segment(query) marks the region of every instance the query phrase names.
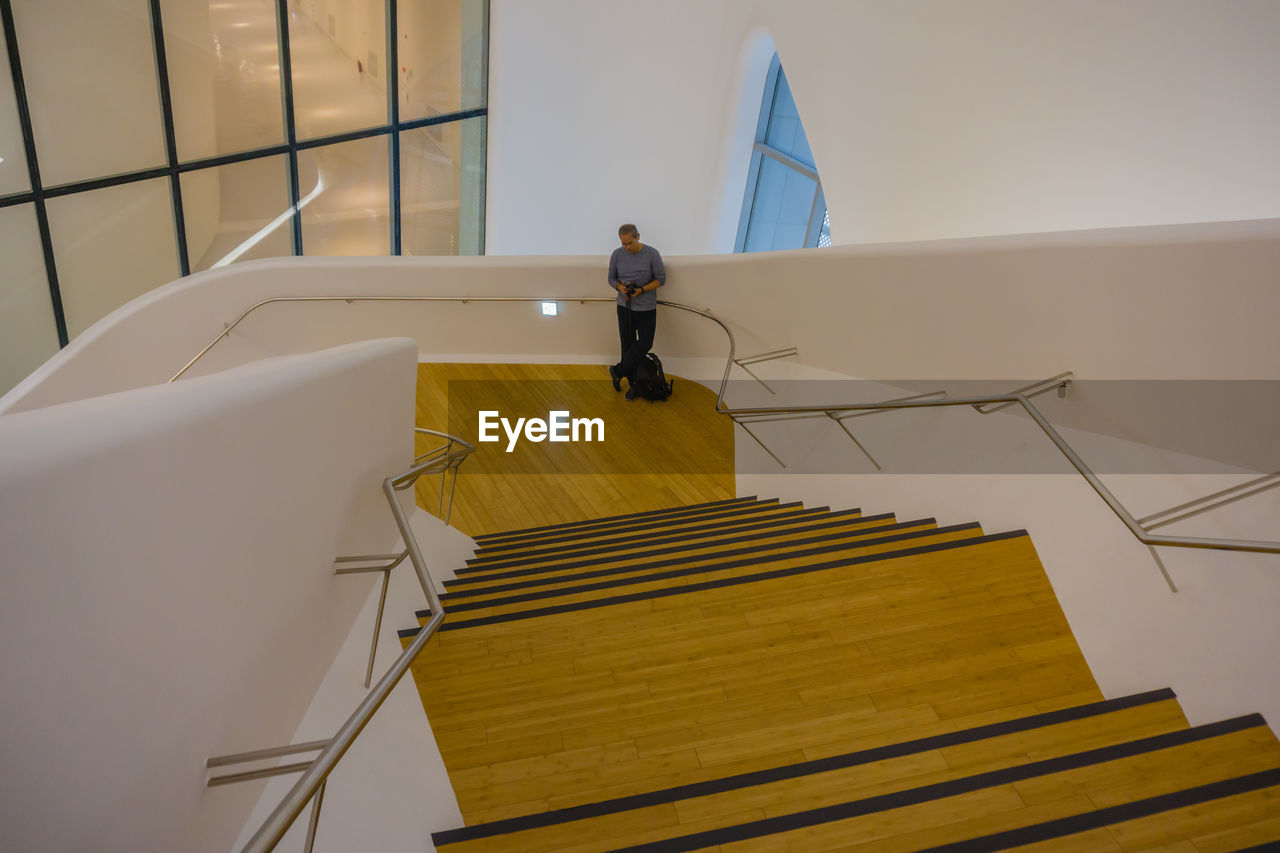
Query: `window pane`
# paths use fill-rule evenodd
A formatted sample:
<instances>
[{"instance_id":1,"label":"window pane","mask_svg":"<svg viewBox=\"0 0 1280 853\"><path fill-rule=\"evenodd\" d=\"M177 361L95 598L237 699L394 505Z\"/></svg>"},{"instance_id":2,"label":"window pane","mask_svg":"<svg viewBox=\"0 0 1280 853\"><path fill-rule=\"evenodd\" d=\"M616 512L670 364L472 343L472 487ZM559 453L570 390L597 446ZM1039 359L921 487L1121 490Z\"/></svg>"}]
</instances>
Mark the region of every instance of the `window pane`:
<instances>
[{"instance_id":1,"label":"window pane","mask_svg":"<svg viewBox=\"0 0 1280 853\"><path fill-rule=\"evenodd\" d=\"M402 253L406 255L481 255L484 212L485 117L478 117L459 122L437 125L402 134L401 142L402 230Z\"/></svg>"},{"instance_id":2,"label":"window pane","mask_svg":"<svg viewBox=\"0 0 1280 853\"><path fill-rule=\"evenodd\" d=\"M42 179L47 186L165 165L165 156L148 0L15 0L13 8Z\"/></svg>"},{"instance_id":3,"label":"window pane","mask_svg":"<svg viewBox=\"0 0 1280 853\"><path fill-rule=\"evenodd\" d=\"M484 106L486 62L485 3L481 0L398 0L400 99L401 120L430 117Z\"/></svg>"},{"instance_id":4,"label":"window pane","mask_svg":"<svg viewBox=\"0 0 1280 853\"><path fill-rule=\"evenodd\" d=\"M829 211L824 211L821 228L819 235L818 242L818 247L827 247L831 246L830 224Z\"/></svg>"},{"instance_id":5,"label":"window pane","mask_svg":"<svg viewBox=\"0 0 1280 853\"><path fill-rule=\"evenodd\" d=\"M37 367L58 351L59 346L41 245L32 204L0 209L0 255L4 260L4 274L0 278L0 395L7 392Z\"/></svg>"},{"instance_id":6,"label":"window pane","mask_svg":"<svg viewBox=\"0 0 1280 853\"><path fill-rule=\"evenodd\" d=\"M306 0L291 5L289 28L295 112L298 139L314 138L356 129L383 125L388 122L385 88L385 39L384 4L380 2L351 3L334 0Z\"/></svg>"},{"instance_id":7,"label":"window pane","mask_svg":"<svg viewBox=\"0 0 1280 853\"><path fill-rule=\"evenodd\" d=\"M756 195L751 211L744 251L763 251L802 248L805 244L806 233L817 187L816 182L767 156L762 159Z\"/></svg>"},{"instance_id":8,"label":"window pane","mask_svg":"<svg viewBox=\"0 0 1280 853\"><path fill-rule=\"evenodd\" d=\"M304 253L308 255L386 255L390 253L388 155L388 140L384 135L299 152L299 166Z\"/></svg>"},{"instance_id":9,"label":"window pane","mask_svg":"<svg viewBox=\"0 0 1280 853\"><path fill-rule=\"evenodd\" d=\"M162 0L162 15L179 159L186 161L280 144L284 138L275 4L267 0Z\"/></svg>"},{"instance_id":10,"label":"window pane","mask_svg":"<svg viewBox=\"0 0 1280 853\"><path fill-rule=\"evenodd\" d=\"M30 190L30 183L24 145L21 133L11 75L6 61L0 72L0 196ZM0 28L0 58L7 60L7 42Z\"/></svg>"},{"instance_id":11,"label":"window pane","mask_svg":"<svg viewBox=\"0 0 1280 853\"><path fill-rule=\"evenodd\" d=\"M281 155L182 174L181 178L188 249L193 272L244 260L292 255L292 243L286 157Z\"/></svg>"},{"instance_id":12,"label":"window pane","mask_svg":"<svg viewBox=\"0 0 1280 853\"><path fill-rule=\"evenodd\" d=\"M784 72L780 68L771 117L769 123L765 143L794 157L811 166L815 164Z\"/></svg>"},{"instance_id":13,"label":"window pane","mask_svg":"<svg viewBox=\"0 0 1280 853\"><path fill-rule=\"evenodd\" d=\"M155 179L52 199L48 203L50 225L69 335L73 337L116 308L155 287L179 277L168 179Z\"/></svg>"}]
</instances>

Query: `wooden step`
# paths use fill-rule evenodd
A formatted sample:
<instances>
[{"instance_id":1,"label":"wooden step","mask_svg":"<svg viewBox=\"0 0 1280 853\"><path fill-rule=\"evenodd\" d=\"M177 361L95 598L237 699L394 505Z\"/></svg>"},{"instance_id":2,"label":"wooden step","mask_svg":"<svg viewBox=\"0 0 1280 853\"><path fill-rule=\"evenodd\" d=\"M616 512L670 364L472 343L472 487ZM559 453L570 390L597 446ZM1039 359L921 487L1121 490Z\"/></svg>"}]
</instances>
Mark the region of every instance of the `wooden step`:
<instances>
[{"instance_id":1,"label":"wooden step","mask_svg":"<svg viewBox=\"0 0 1280 853\"><path fill-rule=\"evenodd\" d=\"M671 804L683 824L787 801L788 792L853 789L898 778L901 787L921 773L933 775L949 767L957 777L969 771L976 754L988 763L1002 757L1010 765L1016 757L1026 761L1038 747L1040 758L1069 753L1083 741L1099 745L1186 728L1186 723L1171 691L1164 690L1006 721L864 751L731 776L699 783L437 833L432 838L437 846L502 837L488 845L461 845L448 850L519 849L523 850L554 849L564 841L630 822L619 814Z\"/></svg>"},{"instance_id":2,"label":"wooden step","mask_svg":"<svg viewBox=\"0 0 1280 853\"><path fill-rule=\"evenodd\" d=\"M796 502L774 506L763 506L750 512L719 514L713 518L689 519L639 530L614 528L586 537L572 537L567 540L530 547L519 547L492 555L475 557L466 561L466 568L457 570L458 574L529 564L550 558L578 554L607 553L615 549L640 547L660 541L674 541L697 534L708 535L733 530L764 529L781 521L829 514L829 507L807 508Z\"/></svg>"},{"instance_id":3,"label":"wooden step","mask_svg":"<svg viewBox=\"0 0 1280 853\"><path fill-rule=\"evenodd\" d=\"M828 553L844 544L881 541L894 536L905 542L910 535L937 529L933 519L891 524L868 522L857 518L793 532L791 528L750 540L753 544L746 547L696 547L620 556L614 559L586 560L552 564L514 576L495 576L487 583L474 583L456 588L440 596L447 610L460 610L463 603L482 600L495 596L553 588L607 578L619 579L639 573L678 568L685 569L697 566L725 565L731 562L763 565L770 560L785 556L802 557ZM977 530L977 524L967 526Z\"/></svg>"},{"instance_id":4,"label":"wooden step","mask_svg":"<svg viewBox=\"0 0 1280 853\"><path fill-rule=\"evenodd\" d=\"M625 516L615 520L597 520L583 523L583 527L566 530L551 530L535 536L523 537L478 547L476 551L476 560L499 559L502 555L531 549L548 548L568 542L586 543L595 539L614 536L623 531L640 531L666 527L686 526L715 521L727 521L737 518L746 519L781 508L802 508L801 502L780 503L776 498L687 510L661 510L637 516Z\"/></svg>"},{"instance_id":5,"label":"wooden step","mask_svg":"<svg viewBox=\"0 0 1280 853\"><path fill-rule=\"evenodd\" d=\"M629 571L603 578L585 579L571 576L537 589L522 588L508 593L486 595L484 589L448 602L446 609L452 617L466 613L468 618L527 611L531 607L544 607L571 602L587 601L645 590L669 589L721 579L750 577L767 571L896 550L906 547L920 547L930 543L980 537L983 533L976 523L942 528L930 526L882 535L846 535L834 541L811 547L789 545L756 551L745 557L726 559L713 557L690 561L675 561L677 565L660 568L632 564Z\"/></svg>"},{"instance_id":6,"label":"wooden step","mask_svg":"<svg viewBox=\"0 0 1280 853\"><path fill-rule=\"evenodd\" d=\"M514 568L466 572L461 576L444 582L451 594L465 591L475 586L503 582L515 582L519 579L582 568L603 566L646 559L659 560L677 555L717 554L727 549L750 544L789 540L852 528L888 528L897 523L892 513L862 517L859 510L845 510L840 512L817 513L774 525L750 526L743 531L722 532L672 537L670 541L654 545L647 542L630 549L609 548L592 551L585 556L552 559Z\"/></svg>"},{"instance_id":7,"label":"wooden step","mask_svg":"<svg viewBox=\"0 0 1280 853\"><path fill-rule=\"evenodd\" d=\"M577 530L581 531L621 521L675 516L703 512L708 512L755 503L777 502L775 498L762 500L754 496L749 496L655 510L582 520L522 529L477 535L474 539L479 547L491 547L510 540L532 540L541 535L552 535Z\"/></svg>"},{"instance_id":8,"label":"wooden step","mask_svg":"<svg viewBox=\"0 0 1280 853\"><path fill-rule=\"evenodd\" d=\"M935 522L740 500L557 525L492 537L443 595L446 619L414 666L415 680L468 826L433 838L441 850L1107 850L1209 851L1267 844L1280 839L1280 745L1257 715L1191 728L1168 690L1104 703L1024 530L985 536L976 524L937 528Z\"/></svg>"},{"instance_id":9,"label":"wooden step","mask_svg":"<svg viewBox=\"0 0 1280 853\"><path fill-rule=\"evenodd\" d=\"M468 822L562 807L893 743L905 731L924 737L1100 698L1026 536L1016 535L943 551L928 551L818 571L514 621L490 623L436 634L415 665L415 677Z\"/></svg>"},{"instance_id":10,"label":"wooden step","mask_svg":"<svg viewBox=\"0 0 1280 853\"><path fill-rule=\"evenodd\" d=\"M1179 807L1280 784L1280 746L1258 715L1118 742L1102 748L972 772L958 772L942 763L930 769L907 767L905 776L888 771L891 782L878 777L885 767L865 767L858 773L841 770L684 801L643 807L629 812L559 824L504 837L496 835L445 846L449 850L669 851L702 849L718 845L722 849L767 851L845 849L884 850L990 850L1068 834Z\"/></svg>"},{"instance_id":11,"label":"wooden step","mask_svg":"<svg viewBox=\"0 0 1280 853\"><path fill-rule=\"evenodd\" d=\"M772 568L762 571L760 566L746 566L722 572L706 572L696 575L637 584L624 594L610 594L610 589L562 596L555 603L537 607L523 607L518 604L467 612L455 617L447 615L439 631L461 630L483 625L664 598L719 588L784 578L791 579L791 583L814 583L812 579L799 581L800 576L925 553L952 549L1013 536L1026 536L1024 531L982 536L979 528L963 526L956 530L922 532L934 535L929 543L903 548L900 541L859 548L847 547L846 554L818 561L807 559L787 560L766 564ZM672 606L666 603L654 607Z\"/></svg>"}]
</instances>

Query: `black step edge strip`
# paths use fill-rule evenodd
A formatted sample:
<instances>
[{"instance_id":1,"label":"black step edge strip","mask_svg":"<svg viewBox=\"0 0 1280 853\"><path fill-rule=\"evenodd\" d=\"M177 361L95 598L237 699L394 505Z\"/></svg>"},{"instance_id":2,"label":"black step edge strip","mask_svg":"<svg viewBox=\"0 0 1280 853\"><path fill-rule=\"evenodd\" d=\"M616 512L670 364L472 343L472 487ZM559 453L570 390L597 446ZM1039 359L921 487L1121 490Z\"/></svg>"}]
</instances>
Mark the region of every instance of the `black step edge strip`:
<instances>
[{"instance_id":1,"label":"black step edge strip","mask_svg":"<svg viewBox=\"0 0 1280 853\"><path fill-rule=\"evenodd\" d=\"M807 519L821 519L830 517L831 513L827 507L807 509L799 505L787 506L785 511L762 517L738 517L668 532L656 531L657 537L647 544L657 545L775 527ZM468 575L536 564L552 560L561 560L605 553L614 553L621 549L644 547L645 543L639 542L634 535L621 535L607 540L595 540L585 543L562 545L557 548L525 553L517 558L472 565L469 559L467 567L455 569L455 575Z\"/></svg>"},{"instance_id":2,"label":"black step edge strip","mask_svg":"<svg viewBox=\"0 0 1280 853\"><path fill-rule=\"evenodd\" d=\"M791 831L945 798L983 789L1152 752L1264 725L1261 714L1252 715L1163 734L1115 745L989 772L912 789L696 833L676 838L617 849L613 853L668 853L688 851ZM1257 787L1280 783L1280 769L1240 778L1249 779L1261 776L1276 780ZM998 848L949 844L933 850L989 850ZM1170 800L1175 795L1165 795L1152 800ZM1222 788L1223 782L1201 788ZM1097 814L1093 813L1066 819L1072 820Z\"/></svg>"},{"instance_id":3,"label":"black step edge strip","mask_svg":"<svg viewBox=\"0 0 1280 853\"><path fill-rule=\"evenodd\" d=\"M656 520L677 521L696 518L720 512L741 512L763 507L777 505L780 501L775 498L764 499L750 498L729 502L688 507L679 507L656 510L630 515L597 519L589 519L545 530L541 533L525 534L495 541L487 541L477 544L477 552L491 550L506 550L525 545L535 545L562 534L588 535L599 530L624 524Z\"/></svg>"},{"instance_id":4,"label":"black step edge strip","mask_svg":"<svg viewBox=\"0 0 1280 853\"><path fill-rule=\"evenodd\" d=\"M549 530L542 534L522 536L496 542L487 542L477 545L476 552L480 554L492 551L506 551L523 547L534 547L551 542L563 541L569 538L597 535L624 524L630 529L637 529L636 525L643 523L647 526L666 523L686 523L700 518L726 516L750 513L777 506L780 502L775 498L761 500L755 499L727 504L710 505L692 509L680 508L660 510L612 519L594 519L575 523L573 527Z\"/></svg>"},{"instance_id":5,"label":"black step edge strip","mask_svg":"<svg viewBox=\"0 0 1280 853\"><path fill-rule=\"evenodd\" d=\"M686 553L692 548L698 549L758 541L762 534L754 527L750 533L714 539L700 539L695 543L682 542L673 546L665 546L643 551L633 551L607 560L597 556L489 574L470 573L463 577L444 580L446 588L459 585L480 584L533 576L541 574L613 563L619 560L638 560ZM855 509L832 513L823 517L791 519L794 526L777 528L766 532L769 537L823 530L856 522L881 521L895 518L892 513L861 517L860 510ZM932 517L911 522L896 523L879 528L872 527L856 528L870 531L907 524L937 522ZM442 597L471 594L474 590L464 589L444 593Z\"/></svg>"},{"instance_id":6,"label":"black step edge strip","mask_svg":"<svg viewBox=\"0 0 1280 853\"><path fill-rule=\"evenodd\" d=\"M1172 689L1163 689L1034 715L855 752L689 784L587 804L433 833L432 839L437 846L533 829L727 792L954 746L1079 720L1176 698Z\"/></svg>"},{"instance_id":7,"label":"black step edge strip","mask_svg":"<svg viewBox=\"0 0 1280 853\"><path fill-rule=\"evenodd\" d=\"M506 597L468 602L455 602L447 609L452 613L545 600L564 596L717 572L793 559L812 557L910 540L980 529L979 523L972 522L940 528L930 528L874 538L863 541L824 545L795 551L786 551L771 555L750 557L716 563L691 566L623 578L617 578L550 590L535 591Z\"/></svg>"},{"instance_id":8,"label":"black step edge strip","mask_svg":"<svg viewBox=\"0 0 1280 853\"><path fill-rule=\"evenodd\" d=\"M446 602L469 596L479 596L562 583L573 580L587 580L638 571L691 564L690 562L741 556L784 548L798 548L838 539L862 538L937 523L937 519L916 519L866 528L852 528L801 539L784 539L779 542L767 542L750 547L692 555L684 548L663 548L658 551L639 552L622 558L627 564L571 575L551 575L546 578L523 579L487 587L479 584L486 580L506 580L588 567L612 564L613 560L582 560L551 566L541 566L536 569L523 569L510 574L472 580L477 586L440 594L440 599ZM760 533L743 536L704 540L697 548L720 548L743 542L759 542ZM785 532L769 533L769 535L791 535L797 533L814 533L850 523L845 520ZM664 557L673 553L678 556L643 564L633 560L646 560L654 556Z\"/></svg>"},{"instance_id":9,"label":"black step edge strip","mask_svg":"<svg viewBox=\"0 0 1280 853\"><path fill-rule=\"evenodd\" d=\"M629 526L624 530L619 530L615 526L602 528L597 534L616 533L611 539L593 539L589 544L616 543L634 539L644 531L676 524L697 523L709 528L717 526L703 522L718 521L720 525L731 524L737 519L750 520L755 517L769 517L766 513L788 510L792 512L806 512L829 511L829 507L806 509L800 501L783 504L754 504L740 511L730 512L718 512L707 515L698 515L688 519L662 519L639 525ZM574 534L542 540L527 548L517 547L515 553L522 557L551 554L575 547L573 543L583 539L583 535ZM485 557L475 557L466 561L469 566L479 563L492 565L508 559L514 554L506 553Z\"/></svg>"},{"instance_id":10,"label":"black step edge strip","mask_svg":"<svg viewBox=\"0 0 1280 853\"><path fill-rule=\"evenodd\" d=\"M398 630L397 634L400 639L405 639L415 637L421 631L423 626L420 625L412 628L402 629ZM419 620L431 618L432 612L428 609L416 610L414 616Z\"/></svg>"},{"instance_id":11,"label":"black step edge strip","mask_svg":"<svg viewBox=\"0 0 1280 853\"><path fill-rule=\"evenodd\" d=\"M608 522L668 512L685 512L703 510L714 506L759 501L758 495L667 508L614 516L594 518L571 522L520 529L508 530L490 534L483 534L472 538L478 543L488 543L499 539L520 537L533 533L570 528L578 525ZM767 499L774 501L778 499Z\"/></svg>"},{"instance_id":12,"label":"black step edge strip","mask_svg":"<svg viewBox=\"0 0 1280 853\"><path fill-rule=\"evenodd\" d=\"M1083 832L1245 793L1280 784L1280 767L1122 804L989 835L930 848L919 853L974 853L1002 850ZM1280 850L1280 842L1268 842L1247 850Z\"/></svg>"},{"instance_id":13,"label":"black step edge strip","mask_svg":"<svg viewBox=\"0 0 1280 853\"><path fill-rule=\"evenodd\" d=\"M1016 530L949 542L937 543L913 548L824 562L805 566L794 567L732 578L721 579L671 588L645 591L603 599L569 603L515 613L500 614L469 620L450 622L447 615L439 630L447 631L520 620L685 594L712 589L810 573L862 564L966 547L972 547L1002 540L1027 537L1026 530Z\"/></svg>"}]
</instances>

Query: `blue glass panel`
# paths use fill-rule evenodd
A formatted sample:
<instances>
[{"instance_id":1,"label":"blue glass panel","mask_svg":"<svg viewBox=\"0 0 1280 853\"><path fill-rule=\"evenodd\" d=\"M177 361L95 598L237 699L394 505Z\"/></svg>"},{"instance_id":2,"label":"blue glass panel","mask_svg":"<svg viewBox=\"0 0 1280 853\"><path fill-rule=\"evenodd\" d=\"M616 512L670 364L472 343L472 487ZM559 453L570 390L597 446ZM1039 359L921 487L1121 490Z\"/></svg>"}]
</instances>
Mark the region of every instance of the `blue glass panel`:
<instances>
[{"instance_id":1,"label":"blue glass panel","mask_svg":"<svg viewBox=\"0 0 1280 853\"><path fill-rule=\"evenodd\" d=\"M777 225L771 222L761 222L753 221L749 228L744 249L745 252L770 251L774 249L774 238Z\"/></svg>"},{"instance_id":2,"label":"blue glass panel","mask_svg":"<svg viewBox=\"0 0 1280 853\"><path fill-rule=\"evenodd\" d=\"M761 164L755 200L751 210L744 251L763 251L802 248L817 185L813 180L766 156Z\"/></svg>"},{"instance_id":3,"label":"blue glass panel","mask_svg":"<svg viewBox=\"0 0 1280 853\"><path fill-rule=\"evenodd\" d=\"M786 153L813 167L814 162L789 85L784 72L780 68L770 121L764 142L768 145Z\"/></svg>"},{"instance_id":4,"label":"blue glass panel","mask_svg":"<svg viewBox=\"0 0 1280 853\"><path fill-rule=\"evenodd\" d=\"M778 221L807 227L812 209L816 182L801 174L787 168L783 200L780 208ZM799 245L803 246L803 236Z\"/></svg>"}]
</instances>

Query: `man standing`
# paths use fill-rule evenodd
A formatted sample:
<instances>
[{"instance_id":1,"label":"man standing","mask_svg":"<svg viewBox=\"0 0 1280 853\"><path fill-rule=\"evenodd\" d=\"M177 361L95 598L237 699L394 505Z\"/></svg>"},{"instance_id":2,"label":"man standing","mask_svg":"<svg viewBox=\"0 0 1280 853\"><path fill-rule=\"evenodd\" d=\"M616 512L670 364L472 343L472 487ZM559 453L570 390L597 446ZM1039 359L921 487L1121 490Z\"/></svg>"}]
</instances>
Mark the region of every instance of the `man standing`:
<instances>
[{"instance_id":1,"label":"man standing","mask_svg":"<svg viewBox=\"0 0 1280 853\"><path fill-rule=\"evenodd\" d=\"M629 384L626 399L634 400L639 392L631 383L636 366L652 347L656 328L657 289L665 283L666 275L661 255L656 248L640 243L638 229L632 224L624 224L618 230L621 246L613 251L609 262L608 281L617 292L617 311L621 350L621 361L608 369L615 392L621 390L620 379L625 376Z\"/></svg>"}]
</instances>

